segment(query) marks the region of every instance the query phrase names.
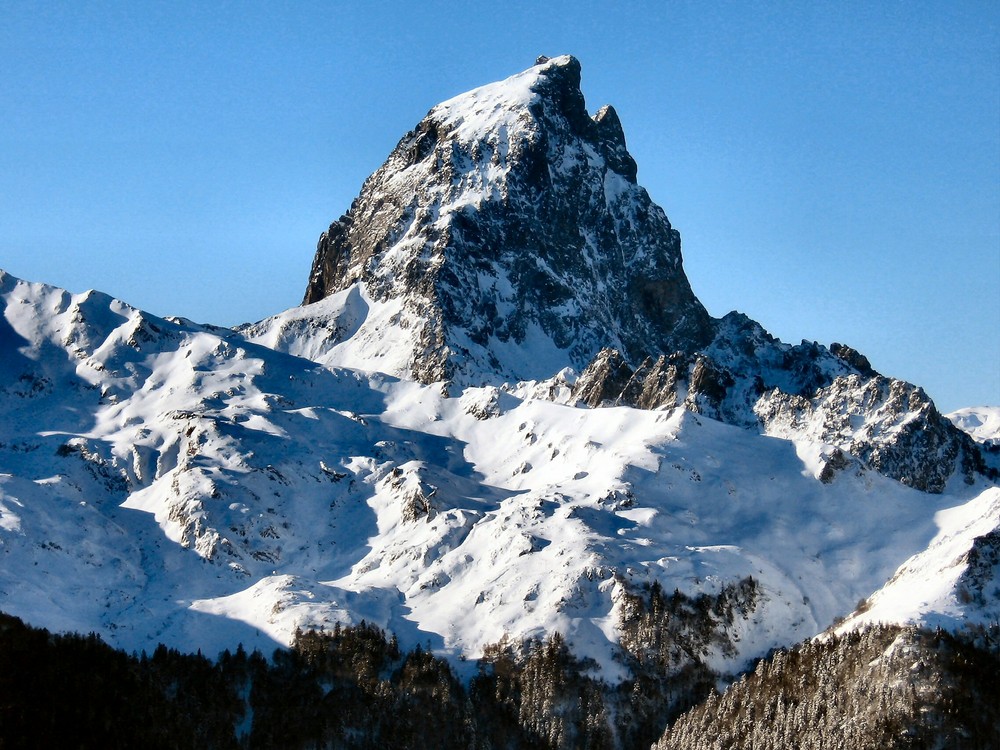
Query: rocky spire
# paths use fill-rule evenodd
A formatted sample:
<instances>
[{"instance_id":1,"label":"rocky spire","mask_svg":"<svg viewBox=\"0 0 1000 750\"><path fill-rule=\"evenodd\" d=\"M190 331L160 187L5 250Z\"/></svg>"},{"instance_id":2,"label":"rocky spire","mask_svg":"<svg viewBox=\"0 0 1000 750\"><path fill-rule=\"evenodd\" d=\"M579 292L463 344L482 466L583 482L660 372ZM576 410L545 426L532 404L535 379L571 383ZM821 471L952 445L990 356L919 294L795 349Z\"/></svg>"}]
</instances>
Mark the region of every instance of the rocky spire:
<instances>
[{"instance_id":1,"label":"rocky spire","mask_svg":"<svg viewBox=\"0 0 1000 750\"><path fill-rule=\"evenodd\" d=\"M611 106L589 116L580 87L580 63L570 55L546 60L509 79L474 90L438 105L399 143L383 166L367 180L350 209L321 236L304 303L314 302L360 283L374 300L401 299L415 333L410 374L426 382L441 380L474 383L546 377L565 365L581 369L602 347L613 346L637 362L649 354L704 345L712 338L713 322L692 292L682 268L679 234L636 181L636 164L627 149L621 123Z\"/></svg>"}]
</instances>

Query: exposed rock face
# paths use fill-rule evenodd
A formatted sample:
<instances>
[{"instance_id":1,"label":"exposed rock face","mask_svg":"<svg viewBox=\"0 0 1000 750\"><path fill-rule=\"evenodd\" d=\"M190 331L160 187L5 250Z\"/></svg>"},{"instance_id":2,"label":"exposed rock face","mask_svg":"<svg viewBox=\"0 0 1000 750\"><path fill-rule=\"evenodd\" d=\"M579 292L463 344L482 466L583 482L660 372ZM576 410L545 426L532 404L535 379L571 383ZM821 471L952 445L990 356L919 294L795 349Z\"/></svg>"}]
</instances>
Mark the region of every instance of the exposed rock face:
<instances>
[{"instance_id":1,"label":"exposed rock face","mask_svg":"<svg viewBox=\"0 0 1000 750\"><path fill-rule=\"evenodd\" d=\"M591 119L580 90L580 64L568 55L546 61L510 79L475 90L437 106L399 144L382 167L368 179L350 209L321 236L304 302L309 304L361 282L374 300L402 299L416 326L410 373L425 383L444 379L463 384L548 377L551 356L539 361L530 354L539 348L560 353L564 363L580 369L604 346L614 346L635 362L648 354L702 346L712 338L712 321L691 290L681 265L680 239L663 212L636 183L636 164L627 150L620 122L612 107L603 107Z\"/></svg>"},{"instance_id":2,"label":"exposed rock face","mask_svg":"<svg viewBox=\"0 0 1000 750\"><path fill-rule=\"evenodd\" d=\"M592 407L597 407L616 400L633 378L634 374L619 351L612 349L603 349L585 370L577 382L575 390L576 398Z\"/></svg>"},{"instance_id":3,"label":"exposed rock face","mask_svg":"<svg viewBox=\"0 0 1000 750\"><path fill-rule=\"evenodd\" d=\"M649 357L642 363L618 397L618 403L630 404L642 409L671 408L677 406L679 397L683 402L683 393L678 392L679 380L689 364L689 358L681 353L676 353L670 356L662 355L654 361Z\"/></svg>"},{"instance_id":4,"label":"exposed rock face","mask_svg":"<svg viewBox=\"0 0 1000 750\"><path fill-rule=\"evenodd\" d=\"M923 491L941 492L956 469L971 483L975 472L984 470L978 449L970 438L953 429L921 389L903 381L877 375L866 379L856 374L838 377L828 386L820 389L810 398L787 395L776 388L760 398L755 408L768 434L798 435L836 446L852 454L877 471Z\"/></svg>"}]
</instances>

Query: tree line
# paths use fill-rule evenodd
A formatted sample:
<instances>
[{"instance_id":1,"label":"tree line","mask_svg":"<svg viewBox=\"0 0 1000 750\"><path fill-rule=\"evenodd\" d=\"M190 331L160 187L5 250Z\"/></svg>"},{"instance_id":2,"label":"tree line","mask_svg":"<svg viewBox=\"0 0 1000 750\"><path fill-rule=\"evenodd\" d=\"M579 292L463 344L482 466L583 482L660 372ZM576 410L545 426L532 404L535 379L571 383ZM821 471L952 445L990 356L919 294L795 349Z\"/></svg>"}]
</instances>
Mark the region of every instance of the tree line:
<instances>
[{"instance_id":1,"label":"tree line","mask_svg":"<svg viewBox=\"0 0 1000 750\"><path fill-rule=\"evenodd\" d=\"M558 632L542 639L506 640L487 647L471 680L461 680L448 663L421 647L403 651L394 637L367 623L329 632L297 632L292 646L267 656L239 648L213 659L160 646L150 655L114 650L95 635L53 634L0 613L0 748L68 747L135 748L420 748L510 750L517 748L611 750L622 748L705 750L720 748L1000 748L1000 630L983 628L974 640L943 632L884 626L807 642L765 658L721 695L714 693L718 679L697 656L711 643L718 647L719 629L751 604L757 589L747 580L712 597L665 593L655 585L624 603L621 659L634 678L612 686L602 681L597 664L576 658Z\"/></svg>"}]
</instances>

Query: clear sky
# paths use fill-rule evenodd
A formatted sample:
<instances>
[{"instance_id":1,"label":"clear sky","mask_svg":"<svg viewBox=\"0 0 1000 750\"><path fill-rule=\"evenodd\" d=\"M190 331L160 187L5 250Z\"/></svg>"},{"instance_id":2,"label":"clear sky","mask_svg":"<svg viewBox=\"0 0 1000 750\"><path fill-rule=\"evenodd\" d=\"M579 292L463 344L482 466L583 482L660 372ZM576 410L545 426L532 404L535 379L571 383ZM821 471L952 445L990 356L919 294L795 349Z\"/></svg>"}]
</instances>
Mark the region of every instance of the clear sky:
<instances>
[{"instance_id":1,"label":"clear sky","mask_svg":"<svg viewBox=\"0 0 1000 750\"><path fill-rule=\"evenodd\" d=\"M0 267L20 277L81 291L95 287L157 314L224 324L260 319L301 301L318 234L347 209L365 177L379 166L400 137L438 101L529 67L537 55L575 54L583 64L583 88L591 111L608 102L618 109L643 184L682 234L686 268L696 293L716 317L739 308L784 340L840 341L863 351L879 371L922 384L944 411L972 404L1000 404L1000 3L992 2L618 2L260 2L33 3L8 0L0 11Z\"/></svg>"}]
</instances>

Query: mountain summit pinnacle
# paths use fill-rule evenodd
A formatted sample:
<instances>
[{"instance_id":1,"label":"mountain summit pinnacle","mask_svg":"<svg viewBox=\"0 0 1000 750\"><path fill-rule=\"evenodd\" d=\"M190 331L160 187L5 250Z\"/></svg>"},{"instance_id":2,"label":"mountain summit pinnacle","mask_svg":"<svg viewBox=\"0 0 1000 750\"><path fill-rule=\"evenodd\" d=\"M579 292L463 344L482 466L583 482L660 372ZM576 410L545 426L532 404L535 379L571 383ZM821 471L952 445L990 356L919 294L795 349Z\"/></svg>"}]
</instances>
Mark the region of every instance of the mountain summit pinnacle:
<instances>
[{"instance_id":1,"label":"mountain summit pinnacle","mask_svg":"<svg viewBox=\"0 0 1000 750\"><path fill-rule=\"evenodd\" d=\"M462 385L544 378L567 365L582 369L603 347L612 346L638 362L647 354L696 347L712 339L712 320L692 292L682 269L679 234L636 181L636 164L628 152L618 115L608 106L589 116L580 87L580 64L572 55L549 59L501 82L486 85L437 105L400 141L383 166L368 179L350 209L321 236L304 302L311 303L357 286L369 302L399 304L399 318L411 333L405 373L425 382L448 381Z\"/></svg>"}]
</instances>

